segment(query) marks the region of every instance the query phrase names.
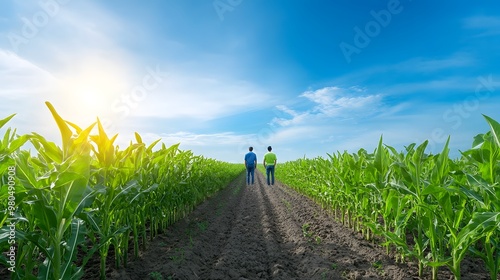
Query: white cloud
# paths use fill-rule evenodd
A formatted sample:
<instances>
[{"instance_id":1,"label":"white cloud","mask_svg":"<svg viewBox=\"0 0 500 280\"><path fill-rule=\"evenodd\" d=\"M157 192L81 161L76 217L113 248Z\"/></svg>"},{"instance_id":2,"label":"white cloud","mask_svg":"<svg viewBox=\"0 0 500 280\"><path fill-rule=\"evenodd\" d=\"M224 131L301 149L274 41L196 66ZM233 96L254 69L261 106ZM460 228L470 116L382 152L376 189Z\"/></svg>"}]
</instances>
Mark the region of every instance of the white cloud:
<instances>
[{"instance_id":1,"label":"white cloud","mask_svg":"<svg viewBox=\"0 0 500 280\"><path fill-rule=\"evenodd\" d=\"M94 121L97 116L105 115L109 110L109 105L116 96L129 89L134 76L135 61L119 46L117 41L127 25L91 2L84 2L71 1L64 4L54 1L49 8L42 7L43 3L15 3L19 18L32 19L34 14L47 14L47 20L33 32L33 36L24 36L23 30L25 22L20 20L6 32L25 37L25 41L19 45L17 53L0 50L0 64L9 75L0 77L3 86L0 92L2 96L15 94L15 98L20 99L24 106L18 103L3 104L19 112L19 118L23 119L27 117L21 113L26 107L30 107L30 114L46 115L47 111L43 102L48 101L52 102L61 115L71 121L84 125ZM10 43L6 48L11 48Z\"/></svg>"},{"instance_id":2,"label":"white cloud","mask_svg":"<svg viewBox=\"0 0 500 280\"><path fill-rule=\"evenodd\" d=\"M387 65L381 65L365 68L333 79L330 83L338 85L359 84L367 84L368 79L370 84L379 84L378 80L382 81L392 77L408 75L414 76L420 74L433 74L437 72L446 70L457 71L457 69L474 67L479 63L475 57L466 52L457 52L448 56L439 58L415 57L398 63ZM450 90L457 88L457 81L463 81L464 77L458 76L448 76L440 79L432 78L435 76L419 78L422 82L414 83L420 85L441 83L444 86L448 86Z\"/></svg>"},{"instance_id":3,"label":"white cloud","mask_svg":"<svg viewBox=\"0 0 500 280\"><path fill-rule=\"evenodd\" d=\"M482 32L475 36L480 37L493 36L500 35L500 17L496 16L490 16L480 15L482 16L477 16L466 18L464 21L464 27L467 29L474 29Z\"/></svg>"},{"instance_id":4,"label":"white cloud","mask_svg":"<svg viewBox=\"0 0 500 280\"><path fill-rule=\"evenodd\" d=\"M468 77L449 77L442 79L436 79L426 80L414 82L402 82L386 87L385 92L391 95L406 95L418 93L422 96L426 96L426 98L430 95L440 94L443 95L448 94L452 94L456 97L456 93L470 92L474 91L477 84L477 79L472 78Z\"/></svg>"},{"instance_id":5,"label":"white cloud","mask_svg":"<svg viewBox=\"0 0 500 280\"><path fill-rule=\"evenodd\" d=\"M304 142L308 139L314 139L321 138L321 136L325 134L325 127L311 125L311 126L302 125L298 126L292 126L288 127L278 130L274 134L269 137L268 142L278 142L282 143L293 142Z\"/></svg>"},{"instance_id":6,"label":"white cloud","mask_svg":"<svg viewBox=\"0 0 500 280\"><path fill-rule=\"evenodd\" d=\"M384 143L402 151L405 147L412 143L421 144L425 139L429 140L428 152L437 153L441 151L447 136L451 135L452 156L458 156L457 147L467 147L474 135L465 135L462 130L470 131L480 113L494 112L493 106L495 97L490 94L486 103L486 96L478 104L473 100L458 100L454 103L431 103L424 101L403 101L392 104L386 103L384 99L387 94L368 94L367 90L353 89L345 89L338 87L328 87L305 92L299 96L308 99L312 104L309 109L301 112L283 105L276 107L288 117L275 118L273 122L277 127L274 134L269 137L269 141L278 143L280 147L296 157L307 153L307 157L324 156L328 152L342 151L355 152L362 148L372 153L382 135Z\"/></svg>"},{"instance_id":7,"label":"white cloud","mask_svg":"<svg viewBox=\"0 0 500 280\"><path fill-rule=\"evenodd\" d=\"M185 131L179 131L181 132L167 134L147 133L140 133L142 140L146 143L151 143L156 140L161 139L160 143L163 143L168 147L172 145L180 143L179 149L184 150L190 150L196 155L203 155L204 157L211 158L228 162L242 162L244 155L247 151L248 146L251 145L255 147L255 151L259 153L259 155L263 154L263 149L255 143L256 135L250 134L241 135L230 132L203 134ZM133 133L119 134L116 144L120 146L127 146L133 137ZM125 139L124 135L130 135L131 138ZM158 143L156 147L161 147Z\"/></svg>"},{"instance_id":8,"label":"white cloud","mask_svg":"<svg viewBox=\"0 0 500 280\"><path fill-rule=\"evenodd\" d=\"M177 119L182 118L202 120L209 120L243 112L256 110L269 105L265 105L274 99L263 90L250 83L243 81L230 81L206 74L197 76L181 73L171 73L158 88L153 91L141 102L133 112L134 115L144 117L156 117L170 119L176 118Z\"/></svg>"},{"instance_id":9,"label":"white cloud","mask_svg":"<svg viewBox=\"0 0 500 280\"><path fill-rule=\"evenodd\" d=\"M359 87L343 88L334 86L303 92L299 97L303 97L314 103L310 109L303 112L298 112L283 105L276 106L276 108L290 116L290 118L282 117L275 117L271 123L281 126L286 126L316 123L322 123L333 119L337 120L356 117L366 117L383 111L383 96L380 94L366 94L365 90Z\"/></svg>"},{"instance_id":10,"label":"white cloud","mask_svg":"<svg viewBox=\"0 0 500 280\"><path fill-rule=\"evenodd\" d=\"M301 97L305 97L314 102L317 103L316 110L327 116L332 117L340 116L345 113L359 113L363 110L363 114L374 111L380 104L382 99L382 96L378 94L374 95L367 95L355 96L355 94L360 93L360 88L348 89L344 89L337 87L326 87L313 91L308 91L302 94Z\"/></svg>"},{"instance_id":11,"label":"white cloud","mask_svg":"<svg viewBox=\"0 0 500 280\"><path fill-rule=\"evenodd\" d=\"M0 90L0 96L3 98L15 98L24 97L27 95L32 95L38 91L49 88L56 79L49 72L12 52L0 49L0 72L1 74L0 79L2 86ZM22 88L18 86L22 84Z\"/></svg>"},{"instance_id":12,"label":"white cloud","mask_svg":"<svg viewBox=\"0 0 500 280\"><path fill-rule=\"evenodd\" d=\"M307 121L311 117L310 113L306 111L306 112L299 113L292 109L291 109L284 105L280 105L276 106L277 110L285 113L291 116L291 118L278 117L274 117L272 121L271 120L271 125L287 126L295 125L303 123Z\"/></svg>"},{"instance_id":13,"label":"white cloud","mask_svg":"<svg viewBox=\"0 0 500 280\"><path fill-rule=\"evenodd\" d=\"M491 87L497 88L500 87L500 77L491 75L481 75L476 77L462 77L454 76L442 79L428 80L413 82L399 83L385 88L384 93L390 95L406 95L418 93L417 97L420 96L426 99L435 95L449 95L451 99L456 99L458 94L466 94L469 96L474 96L479 86L482 91L487 90Z\"/></svg>"},{"instance_id":14,"label":"white cloud","mask_svg":"<svg viewBox=\"0 0 500 280\"><path fill-rule=\"evenodd\" d=\"M95 4L89 3L70 2L59 10L28 44L21 46L19 54L10 54L4 50L0 52L0 71L5 74L0 77L3 86L0 95L4 97L20 98L20 93L25 95L29 92L37 95L42 108L45 100L52 101L61 114L69 120L84 125L94 121L96 117L116 119L116 106L126 105L126 117L131 116L207 120L261 108L274 99L270 95L248 82L231 78L231 70L221 69L214 71L207 63L182 65L159 59L152 65L145 65L144 61L140 62L140 54L130 53L120 43L124 37L141 36L140 32L133 32L136 28L107 12ZM135 87L143 85L150 68L154 70L158 65L162 71L168 71L170 76L162 80L158 86L147 90L147 94L134 99L133 92ZM22 6L20 14L29 18L32 10L40 7ZM218 57L220 64L225 64L224 57ZM14 31L20 31L22 26L18 26ZM3 102L4 106L16 107ZM43 65L43 69L36 66Z\"/></svg>"},{"instance_id":15,"label":"white cloud","mask_svg":"<svg viewBox=\"0 0 500 280\"><path fill-rule=\"evenodd\" d=\"M439 71L449 69L454 69L472 66L478 62L470 55L461 51L460 53L455 53L447 57L435 59L432 59L420 57L413 58L394 65L390 67L392 71L402 72L401 71L412 73L410 72L416 72L427 73Z\"/></svg>"},{"instance_id":16,"label":"white cloud","mask_svg":"<svg viewBox=\"0 0 500 280\"><path fill-rule=\"evenodd\" d=\"M0 110L2 114L1 118L11 114L17 114L15 118L10 121L8 125L18 129L19 133L28 133L35 130L40 133L48 132L47 126L51 121L51 117L49 112L45 106L44 101L48 98L54 97L56 88L55 83L58 80L52 76L48 71L19 56L14 53L0 49L0 83L2 86L0 88Z\"/></svg>"},{"instance_id":17,"label":"white cloud","mask_svg":"<svg viewBox=\"0 0 500 280\"><path fill-rule=\"evenodd\" d=\"M239 143L243 142L248 137L244 135L237 135L233 133L229 132L208 134L198 134L190 132L181 131L176 133L168 134L161 134L157 135L153 134L145 134L145 139L159 139L161 138L163 143L181 143L186 146L202 146L219 145L223 145Z\"/></svg>"}]
</instances>

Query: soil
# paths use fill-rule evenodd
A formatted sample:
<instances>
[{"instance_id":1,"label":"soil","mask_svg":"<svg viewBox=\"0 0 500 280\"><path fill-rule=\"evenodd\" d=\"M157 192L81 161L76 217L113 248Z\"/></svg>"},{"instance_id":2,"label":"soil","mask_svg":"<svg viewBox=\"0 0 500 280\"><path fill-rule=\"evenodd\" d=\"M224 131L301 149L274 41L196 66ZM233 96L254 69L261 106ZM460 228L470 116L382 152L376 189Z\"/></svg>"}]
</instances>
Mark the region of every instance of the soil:
<instances>
[{"instance_id":1,"label":"soil","mask_svg":"<svg viewBox=\"0 0 500 280\"><path fill-rule=\"evenodd\" d=\"M324 210L311 200L279 182L272 186L267 186L263 173L257 172L255 185L246 185L243 173L225 189L199 206L186 218L176 223L150 243L148 249L125 269L110 271L109 279L287 279L430 279L429 270L423 278L417 278L417 268L415 263L396 264L392 257L385 253L385 249L364 239L360 234L354 232L335 221L329 212ZM489 279L483 263L476 260L466 260L462 265L462 279ZM451 274L444 267L439 274L439 279L452 279Z\"/></svg>"},{"instance_id":2,"label":"soil","mask_svg":"<svg viewBox=\"0 0 500 280\"><path fill-rule=\"evenodd\" d=\"M255 185L246 185L243 173L227 187L201 204L188 216L174 224L148 244L147 250L141 252L139 258L130 262L127 268L113 269L112 255L108 261L109 267L106 279L187 279L191 280L202 279L287 279L384 279L399 280L430 279L430 270L426 270L424 277L417 277L417 265L413 262L395 263L394 258L386 254L384 248L365 239L358 233L352 231L334 220L331 214L306 197L279 182L272 186L267 186L263 173L257 172ZM467 259L462 264L462 279L487 280L489 276L482 261ZM83 279L98 279L99 261L97 256L90 262ZM454 279L446 268L440 268L439 279Z\"/></svg>"}]
</instances>

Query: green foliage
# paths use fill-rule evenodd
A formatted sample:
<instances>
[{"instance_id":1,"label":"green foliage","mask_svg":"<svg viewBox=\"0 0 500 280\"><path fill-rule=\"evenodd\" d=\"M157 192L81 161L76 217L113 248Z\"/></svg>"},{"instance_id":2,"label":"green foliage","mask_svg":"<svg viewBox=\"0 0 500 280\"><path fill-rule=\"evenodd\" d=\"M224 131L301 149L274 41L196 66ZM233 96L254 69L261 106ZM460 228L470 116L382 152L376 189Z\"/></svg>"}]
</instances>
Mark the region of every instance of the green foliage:
<instances>
[{"instance_id":1,"label":"green foliage","mask_svg":"<svg viewBox=\"0 0 500 280\"><path fill-rule=\"evenodd\" d=\"M61 133L62 147L35 133L19 136L9 129L0 143L0 166L2 185L7 183L7 167L16 166L15 216L16 226L16 272L12 274L12 279L80 279L83 275L84 267L90 259L98 253L101 259L101 279L105 278L106 260L110 247L114 249L116 267L126 266L130 237L134 243L134 251L136 257L140 246L145 247L147 242L172 223L182 218L208 197L223 188L244 169L241 165L231 164L196 156L190 151L181 151L178 144L168 147L162 144L160 148L153 150L159 139L147 147L138 133L134 134L136 142L123 149L114 144L117 134L109 138L99 120L85 129L63 119L47 101L48 107ZM8 244L7 210L0 212L0 249L6 251ZM2 186L0 194L1 209L7 209L8 194ZM20 147L29 140L37 152L34 156ZM6 124L14 115L0 121L0 127ZM1 255L0 262L6 264L6 257ZM97 135L92 132L97 124Z\"/></svg>"},{"instance_id":2,"label":"green foliage","mask_svg":"<svg viewBox=\"0 0 500 280\"><path fill-rule=\"evenodd\" d=\"M164 279L161 273L154 271L156 272L152 272L148 275L152 278L150 279L157 280L162 280Z\"/></svg>"},{"instance_id":3,"label":"green foliage","mask_svg":"<svg viewBox=\"0 0 500 280\"><path fill-rule=\"evenodd\" d=\"M426 153L427 141L419 145L413 144L407 146L404 152L398 152L392 147L384 145L381 137L374 153L368 153L364 148L353 154L343 153L328 154L328 158L302 159L281 164L278 179L315 200L324 207L332 210L337 220L354 230L362 232L367 239L372 239L375 234L384 238L388 253L392 249L398 253L397 260L413 258L419 262L419 272L421 276L425 267L432 269L432 277L436 280L438 267L446 266L452 271L456 279L460 279L460 263L467 254L475 255L483 259L492 279L497 279L500 265L500 140L500 124L489 117L484 116L491 129L488 133L475 136L471 150L463 151L460 159L453 160L449 158L449 138L440 153L435 155Z\"/></svg>"}]
</instances>

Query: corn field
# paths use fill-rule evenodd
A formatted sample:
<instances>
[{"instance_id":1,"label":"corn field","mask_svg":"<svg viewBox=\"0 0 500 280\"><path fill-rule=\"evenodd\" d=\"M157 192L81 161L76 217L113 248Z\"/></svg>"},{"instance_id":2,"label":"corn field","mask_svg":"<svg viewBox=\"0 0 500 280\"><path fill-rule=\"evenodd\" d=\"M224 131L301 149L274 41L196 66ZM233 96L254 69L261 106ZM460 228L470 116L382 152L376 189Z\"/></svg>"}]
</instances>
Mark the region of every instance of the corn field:
<instances>
[{"instance_id":1,"label":"corn field","mask_svg":"<svg viewBox=\"0 0 500 280\"><path fill-rule=\"evenodd\" d=\"M327 154L329 158L302 159L281 164L277 176L279 180L311 198L333 212L335 219L363 235L368 240L381 239L388 253L394 253L398 261L417 260L419 265L419 274L422 275L424 269L430 269L433 279L437 279L437 270L443 266L448 267L456 279L460 279L460 266L463 259L468 256L482 259L492 280L499 279L500 251L500 124L489 117L484 116L491 130L475 137L471 149L462 152L459 159L449 159L449 138L440 154L429 154L425 152L428 140L419 145L413 144L406 147L404 152L399 152L392 147L383 144L381 136L378 146L372 154L363 149L354 154L342 153Z\"/></svg>"},{"instance_id":2,"label":"corn field","mask_svg":"<svg viewBox=\"0 0 500 280\"><path fill-rule=\"evenodd\" d=\"M99 120L85 129L62 118L51 104L46 103L62 136L61 147L36 133L18 135L15 130L8 128L0 142L0 172L1 176L0 201L0 249L7 254L0 255L0 262L11 270L11 279L78 279L82 277L87 263L98 255L100 259L101 279L105 279L107 263L111 251L115 268L126 267L130 255L136 258L152 239L173 223L187 215L200 203L223 188L244 170L243 165L226 163L195 155L190 151L181 151L178 145L157 147L159 140L147 145L138 133L128 147L122 149L114 143L117 136L108 137ZM460 280L461 263L465 257L478 258L483 261L492 279L498 279L500 263L500 123L484 115L491 131L475 136L470 150L462 151L460 159L449 159L449 138L439 154L426 154L428 140L419 145L411 144L402 152L383 144L382 136L373 154L361 149L357 153L337 152L325 158L303 159L280 164L276 175L279 180L311 198L333 213L335 219L363 235L368 240L379 241L398 262L417 261L420 275L427 269L436 280L439 267L446 267ZM0 129L15 115L0 120ZM34 151L22 149L28 143L33 146Z\"/></svg>"},{"instance_id":3,"label":"corn field","mask_svg":"<svg viewBox=\"0 0 500 280\"><path fill-rule=\"evenodd\" d=\"M123 150L113 143L118 135L108 137L99 120L85 129L63 119L56 111L51 104L46 102L63 138L61 147L36 133L18 136L15 130L8 128L0 142L0 171L1 177L0 202L0 251L9 253L0 255L0 263L10 268L12 279L78 279L83 277L85 266L90 259L98 255L101 261L101 279L105 279L106 261L111 249L114 253L115 267L127 266L129 248L133 248L132 256L137 257L140 249L144 249L148 241L176 221L182 218L208 197L217 192L244 170L243 165L226 163L195 155L190 151L181 151L178 144L168 147L162 144L160 148L154 149L160 140L146 146L139 134L135 133L135 141ZM29 142L34 148L35 154L20 147ZM1 129L14 115L0 120Z\"/></svg>"}]
</instances>

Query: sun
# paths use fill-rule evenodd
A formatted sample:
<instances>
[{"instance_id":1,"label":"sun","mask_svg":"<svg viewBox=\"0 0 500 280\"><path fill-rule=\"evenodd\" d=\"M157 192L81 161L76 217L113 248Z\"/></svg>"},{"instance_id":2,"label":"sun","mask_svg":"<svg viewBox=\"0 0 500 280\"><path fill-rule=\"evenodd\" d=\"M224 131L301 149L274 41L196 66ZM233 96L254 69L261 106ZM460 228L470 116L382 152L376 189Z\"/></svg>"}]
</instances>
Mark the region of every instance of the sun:
<instances>
[{"instance_id":1,"label":"sun","mask_svg":"<svg viewBox=\"0 0 500 280\"><path fill-rule=\"evenodd\" d=\"M82 106L83 106L87 108L93 108L100 107L102 104L101 99L106 97L105 96L105 92L104 94L101 89L95 88L81 88L83 89L77 91L76 94L76 98L81 102Z\"/></svg>"},{"instance_id":2,"label":"sun","mask_svg":"<svg viewBox=\"0 0 500 280\"><path fill-rule=\"evenodd\" d=\"M96 121L97 116L101 119L106 118L113 118L113 114L112 105L130 88L128 75L121 69L124 68L111 62L95 61L89 61L85 64L61 77L61 85L60 96L66 110L70 115L67 119L83 126Z\"/></svg>"},{"instance_id":3,"label":"sun","mask_svg":"<svg viewBox=\"0 0 500 280\"><path fill-rule=\"evenodd\" d=\"M104 83L97 83L90 78L82 78L81 80L72 82L70 86L65 91L65 105L70 112L72 117L77 121L86 123L95 121L97 117L102 118L109 114L109 109L115 96L119 95L119 90L108 84Z\"/></svg>"}]
</instances>

